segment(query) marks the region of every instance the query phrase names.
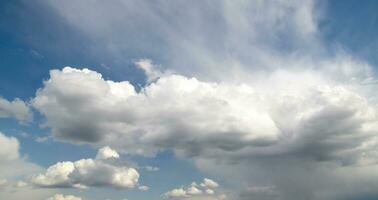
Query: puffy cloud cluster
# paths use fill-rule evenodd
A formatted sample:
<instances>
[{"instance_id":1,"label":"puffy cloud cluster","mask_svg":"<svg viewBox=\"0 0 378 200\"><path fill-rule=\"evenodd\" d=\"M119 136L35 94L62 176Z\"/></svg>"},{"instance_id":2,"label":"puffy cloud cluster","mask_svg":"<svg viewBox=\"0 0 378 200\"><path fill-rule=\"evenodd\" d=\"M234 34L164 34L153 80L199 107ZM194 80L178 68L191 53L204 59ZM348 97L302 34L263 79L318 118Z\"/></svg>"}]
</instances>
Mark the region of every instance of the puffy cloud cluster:
<instances>
[{"instance_id":1,"label":"puffy cloud cluster","mask_svg":"<svg viewBox=\"0 0 378 200\"><path fill-rule=\"evenodd\" d=\"M178 75L172 75L160 78L157 82L150 84L140 92L136 92L133 86L127 82L116 82L103 80L99 73L86 69L80 70L67 67L62 70L52 70L50 79L45 82L45 86L37 92L33 105L46 116L47 124L57 138L77 142L104 143L111 143L119 147L125 147L137 153L148 153L148 151L171 146L188 155L195 155L210 148L221 151L228 151L237 150L249 145L262 145L274 142L277 138L279 131L272 120L266 112L264 102L254 89L246 85L235 85L201 82L194 78L188 78ZM192 143L195 139L199 143ZM77 87L78 83L82 87Z\"/></svg>"},{"instance_id":2,"label":"puffy cloud cluster","mask_svg":"<svg viewBox=\"0 0 378 200\"><path fill-rule=\"evenodd\" d=\"M59 162L51 166L43 173L32 176L30 182L34 184L35 186L57 188L63 187L86 188L91 186L100 187L104 186L120 188L133 188L138 185L139 173L133 167L121 166L117 165L112 159L118 159L119 157L118 153L108 147L104 147L98 151L96 159L82 159L74 162L68 161Z\"/></svg>"},{"instance_id":3,"label":"puffy cloud cluster","mask_svg":"<svg viewBox=\"0 0 378 200\"><path fill-rule=\"evenodd\" d=\"M173 149L180 156L197 156L224 159L249 159L253 157L295 156L317 161L333 160L345 164L361 164L374 162L376 158L374 151L370 151L376 140L375 134L376 130L377 110L367 99L348 86L330 84L315 75L310 76L308 83L302 84L302 80L286 80L292 74L282 73L275 74L276 88L271 86L272 91L264 91L247 84L234 84L207 82L178 75L167 75L148 85L138 93L129 82L116 82L104 80L99 73L86 69L81 70L67 67L62 70L52 70L49 78L33 100L33 105L46 116L46 124L52 129L53 135L59 139L77 142L93 143L98 145L109 144L132 153L145 154L152 153L160 149ZM110 151L106 156L113 155ZM285 84L289 81L293 83Z\"/></svg>"},{"instance_id":4,"label":"puffy cloud cluster","mask_svg":"<svg viewBox=\"0 0 378 200\"><path fill-rule=\"evenodd\" d=\"M107 146L106 146L100 149L99 150L96 156L96 159L102 159L115 158L115 159L119 158L119 153Z\"/></svg>"},{"instance_id":5,"label":"puffy cloud cluster","mask_svg":"<svg viewBox=\"0 0 378 200\"><path fill-rule=\"evenodd\" d=\"M82 200L82 198L74 196L75 195L68 195L64 196L63 194L55 194L55 195L45 200Z\"/></svg>"},{"instance_id":6,"label":"puffy cloud cluster","mask_svg":"<svg viewBox=\"0 0 378 200\"><path fill-rule=\"evenodd\" d=\"M282 170L299 174L315 173L326 174L316 170L307 172L308 166L330 167L327 171L333 175L337 174L334 170L344 166L370 166L377 162L377 154L375 149L377 128L377 109L371 97L366 95L370 90L361 89L364 85L356 83L346 84L332 80L315 71L292 71L278 70L266 78L240 84L224 82L207 82L175 74L164 74L138 91L128 81L120 82L104 80L100 74L91 70L66 67L61 70L51 70L50 77L38 91L32 102L33 106L46 117L46 125L51 128L53 136L59 139L76 143L90 143L98 146L110 144L118 149L131 153L150 155L162 149L172 149L178 156L195 158L198 167L205 170L209 166L216 165L220 168L227 165L229 170L240 164L240 171L249 172L252 166L257 173L249 177L259 176L272 166L281 166ZM79 166L93 165L99 161L84 160L73 163L60 163L54 168L68 168L68 174ZM282 174L271 173L266 175L268 184L283 189L282 193L289 189L281 184ZM83 180L72 181L71 174L68 183L64 177L61 183L53 183L61 186L77 184ZM104 151L100 157L118 157L114 152ZM83 184L99 184L85 180ZM248 179L245 175L240 179ZM309 184L304 181L303 185Z\"/></svg>"},{"instance_id":7,"label":"puffy cloud cluster","mask_svg":"<svg viewBox=\"0 0 378 200\"><path fill-rule=\"evenodd\" d=\"M206 177L200 185L205 188L209 189L213 189L218 187L219 185L218 183L210 179L207 178Z\"/></svg>"},{"instance_id":8,"label":"puffy cloud cluster","mask_svg":"<svg viewBox=\"0 0 378 200\"><path fill-rule=\"evenodd\" d=\"M196 182L192 182L189 186L180 188L174 189L162 195L164 198L169 199L217 199L222 200L227 198L224 194L220 194L216 193L215 189L219 187L218 183L210 179L206 178L205 178L202 183L198 184Z\"/></svg>"},{"instance_id":9,"label":"puffy cloud cluster","mask_svg":"<svg viewBox=\"0 0 378 200\"><path fill-rule=\"evenodd\" d=\"M29 122L32 120L33 116L31 111L29 107L26 103L19 99L14 99L13 101L9 101L1 97L0 98L0 118L14 118L22 122Z\"/></svg>"}]
</instances>

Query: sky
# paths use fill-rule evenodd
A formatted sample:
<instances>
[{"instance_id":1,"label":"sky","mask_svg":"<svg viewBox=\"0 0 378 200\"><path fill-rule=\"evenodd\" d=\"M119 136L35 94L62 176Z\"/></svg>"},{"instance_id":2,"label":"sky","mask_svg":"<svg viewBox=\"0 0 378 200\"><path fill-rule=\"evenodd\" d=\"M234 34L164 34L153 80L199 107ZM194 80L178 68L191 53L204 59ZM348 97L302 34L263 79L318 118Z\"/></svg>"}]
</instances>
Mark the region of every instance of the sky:
<instances>
[{"instance_id":1,"label":"sky","mask_svg":"<svg viewBox=\"0 0 378 200\"><path fill-rule=\"evenodd\" d=\"M369 200L378 198L378 99L377 54L378 40L377 1L325 0L188 1L70 0L63 1L51 0L5 0L0 2L0 147L0 199L63 200L307 200Z\"/></svg>"}]
</instances>

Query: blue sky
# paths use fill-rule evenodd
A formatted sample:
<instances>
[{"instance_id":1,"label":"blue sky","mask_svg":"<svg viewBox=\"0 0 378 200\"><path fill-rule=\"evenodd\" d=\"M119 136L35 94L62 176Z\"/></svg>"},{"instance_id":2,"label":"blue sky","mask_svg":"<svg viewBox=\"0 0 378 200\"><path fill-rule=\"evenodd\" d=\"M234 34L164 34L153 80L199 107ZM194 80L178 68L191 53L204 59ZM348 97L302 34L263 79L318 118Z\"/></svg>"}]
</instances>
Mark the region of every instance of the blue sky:
<instances>
[{"instance_id":1,"label":"blue sky","mask_svg":"<svg viewBox=\"0 0 378 200\"><path fill-rule=\"evenodd\" d=\"M8 159L11 150L0 151L0 170L8 166L29 168L32 172L0 173L0 180L7 180L10 185L0 184L0 197L14 199L21 198L10 193L13 181L24 181L28 186L13 189L34 199L47 199L55 194L74 195L86 200L114 199L190 199L195 200L238 199L341 199L348 197L355 199L375 199L378 185L368 174L376 172L375 141L377 119L376 77L378 33L377 9L378 1L329 1L255 2L197 1L191 2L141 1L137 2L118 0L109 2L95 1L32 1L20 0L0 2L0 133L6 137L0 143L6 145L14 138L20 143L8 145L21 155ZM48 181L47 168L61 161L75 161L89 158L100 166L105 165L116 171L122 166L136 169L140 177L133 186L120 186L106 181L80 177L70 182L42 183L32 178L41 173ZM119 160L96 160L97 151L106 145L120 154ZM199 186L204 177L214 180L219 187ZM193 180L199 184L195 187L203 190L201 194L190 194L189 189ZM185 195L173 195L174 188L184 190ZM89 189L77 189L71 182L84 185ZM148 172L146 166L158 167L157 171ZM149 191L137 190L141 186L149 186ZM22 108L13 105L18 97ZM31 120L22 119L29 113L33 116ZM295 194L293 187L303 191ZM323 186L324 182L329 182L328 189ZM310 183L300 184L310 179Z\"/></svg>"}]
</instances>

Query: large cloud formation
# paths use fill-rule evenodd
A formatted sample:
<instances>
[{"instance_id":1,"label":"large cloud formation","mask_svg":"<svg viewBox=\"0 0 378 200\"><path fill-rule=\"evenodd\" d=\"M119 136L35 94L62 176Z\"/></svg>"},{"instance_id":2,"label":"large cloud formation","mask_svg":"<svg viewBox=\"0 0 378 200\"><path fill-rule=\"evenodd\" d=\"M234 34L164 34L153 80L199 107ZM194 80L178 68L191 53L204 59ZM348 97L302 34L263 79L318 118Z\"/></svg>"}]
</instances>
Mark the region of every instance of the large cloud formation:
<instances>
[{"instance_id":1,"label":"large cloud formation","mask_svg":"<svg viewBox=\"0 0 378 200\"><path fill-rule=\"evenodd\" d=\"M94 0L90 4L76 1L49 1L48 6L53 9L69 23L97 43L90 45L93 54L100 58L107 57L120 63L125 63L125 55L150 55L163 61L163 66L170 69L160 71L148 60L141 60L135 63L147 74L147 84L138 89L126 81L118 82L103 79L101 74L92 70L66 67L61 70L50 70L50 77L38 91L31 104L46 117L46 126L51 128L53 136L58 139L75 143L88 143L98 146L109 145L122 152L145 155L152 155L160 150L172 150L181 158L192 158L198 168L226 181L240 194L235 194L234 199L342 199L361 194L375 194L378 186L376 145L377 115L376 79L372 69L368 64L332 47L336 46L322 39L318 24L322 14L321 5L310 0L302 1L220 1L215 2L202 1L197 4L183 2L167 3L163 1L152 3L141 1L137 3L120 0L110 4ZM138 47L134 52L130 47Z\"/></svg>"},{"instance_id":2,"label":"large cloud formation","mask_svg":"<svg viewBox=\"0 0 378 200\"><path fill-rule=\"evenodd\" d=\"M196 79L177 75L169 75L161 78L137 92L129 82L116 82L104 80L99 73L86 69L81 70L67 67L62 70L52 70L50 79L45 82L45 86L37 92L33 105L47 117L46 125L52 128L53 135L60 139L70 141L103 144L111 144L121 149L131 150L137 153L145 153L162 148L171 148L181 155L190 156L223 156L240 157L290 155L301 156L318 161L335 160L344 163L362 164L375 159L367 150L373 145L376 127L376 107L369 104L368 100L345 85L330 85L323 82L316 85L297 85L284 89L279 88L274 91L262 92L247 84L241 85L200 81ZM363 151L370 155L363 159L359 154Z\"/></svg>"},{"instance_id":3,"label":"large cloud formation","mask_svg":"<svg viewBox=\"0 0 378 200\"><path fill-rule=\"evenodd\" d=\"M105 147L100 149L95 159L83 159L73 162L69 161L59 162L51 166L43 173L32 176L30 182L39 187L64 188L72 187L77 188L86 188L90 186L95 186L100 187L104 186L120 188L133 188L138 185L139 173L133 168L125 166L119 166L112 162L112 159L118 159L119 157L118 153L108 147Z\"/></svg>"},{"instance_id":4,"label":"large cloud formation","mask_svg":"<svg viewBox=\"0 0 378 200\"><path fill-rule=\"evenodd\" d=\"M362 167L375 165L377 158L376 150L377 110L376 106L358 90L359 85L348 85L329 80L314 72L300 72L276 71L262 85L259 81L242 84L207 82L175 74L167 73L138 91L128 82L116 82L102 79L102 75L92 70L66 67L61 70L51 70L50 77L38 91L32 102L33 106L46 116L46 125L51 128L54 136L61 140L99 145L109 144L121 150L131 153L150 155L159 150L170 149L174 150L178 156L195 158L199 167L207 168L205 162L242 163L246 166L256 165L281 166L283 171L298 168L298 173L307 172L307 166L320 164L330 168L330 172L338 166L357 166ZM281 179L278 174L267 174L269 184L277 185ZM72 170L85 162L70 163ZM280 188L284 194L290 188ZM60 162L56 167L69 164Z\"/></svg>"}]
</instances>

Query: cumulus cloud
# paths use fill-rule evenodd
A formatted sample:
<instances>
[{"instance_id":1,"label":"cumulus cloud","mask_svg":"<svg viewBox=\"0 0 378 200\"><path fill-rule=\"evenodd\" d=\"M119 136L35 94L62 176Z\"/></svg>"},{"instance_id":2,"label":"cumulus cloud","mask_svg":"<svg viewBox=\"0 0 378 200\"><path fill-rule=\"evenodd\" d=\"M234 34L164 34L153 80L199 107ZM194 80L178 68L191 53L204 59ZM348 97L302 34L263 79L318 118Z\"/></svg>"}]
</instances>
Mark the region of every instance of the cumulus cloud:
<instances>
[{"instance_id":1,"label":"cumulus cloud","mask_svg":"<svg viewBox=\"0 0 378 200\"><path fill-rule=\"evenodd\" d=\"M200 184L201 186L209 189L213 189L218 187L219 186L218 183L217 183L214 181L210 179L206 178L205 178L201 184Z\"/></svg>"},{"instance_id":2,"label":"cumulus cloud","mask_svg":"<svg viewBox=\"0 0 378 200\"><path fill-rule=\"evenodd\" d=\"M51 197L46 199L47 200L82 200L82 198L74 196L75 195L68 195L64 196L63 194L55 194L55 195Z\"/></svg>"},{"instance_id":3,"label":"cumulus cloud","mask_svg":"<svg viewBox=\"0 0 378 200\"><path fill-rule=\"evenodd\" d=\"M219 186L218 183L210 179L206 178L205 178L202 183L198 184L196 182L192 182L189 186L185 187L177 188L167 192L161 196L166 199L192 199L190 200L199 199L203 199L203 200L207 199L222 200L226 199L226 195L224 194L219 194L219 192L215 192L214 189L215 189Z\"/></svg>"},{"instance_id":4,"label":"cumulus cloud","mask_svg":"<svg viewBox=\"0 0 378 200\"><path fill-rule=\"evenodd\" d=\"M115 159L119 158L119 154L114 150L107 146L105 147L104 147L100 149L99 150L96 156L96 159L102 159L115 158Z\"/></svg>"},{"instance_id":5,"label":"cumulus cloud","mask_svg":"<svg viewBox=\"0 0 378 200\"><path fill-rule=\"evenodd\" d=\"M145 192L149 190L149 187L147 186L140 186L137 188L141 191Z\"/></svg>"},{"instance_id":6,"label":"cumulus cloud","mask_svg":"<svg viewBox=\"0 0 378 200\"><path fill-rule=\"evenodd\" d=\"M115 159L119 158L118 153L108 147L100 149L95 159L82 159L74 162L68 161L59 162L51 166L43 173L31 177L30 182L39 187L62 188L68 187L79 188L86 188L91 186L100 187L106 186L120 188L133 188L138 185L139 174L133 167L121 166L111 162L111 158Z\"/></svg>"},{"instance_id":7,"label":"cumulus cloud","mask_svg":"<svg viewBox=\"0 0 378 200\"><path fill-rule=\"evenodd\" d=\"M9 137L0 132L0 193L0 199L16 200L28 198L33 199L42 199L53 191L46 191L32 188L25 182L19 179L25 178L30 175L28 174L40 172L43 169L41 167L27 160L27 158L21 157L20 152L19 154L20 145L19 141L13 137Z\"/></svg>"},{"instance_id":8,"label":"cumulus cloud","mask_svg":"<svg viewBox=\"0 0 378 200\"><path fill-rule=\"evenodd\" d=\"M303 84L301 79L292 81L283 88L287 78L292 78L293 74L281 73L275 74L273 81L265 84L278 84L270 87L272 91L265 91L248 84L235 84L204 82L178 75L170 75L162 77L155 82L148 85L138 93L129 82L115 82L103 79L99 73L86 69L81 70L67 67L62 70L52 70L50 78L38 92L33 101L33 106L46 116L46 125L51 128L54 136L58 139L84 143L109 144L132 153L147 154L161 149L172 148L179 156L195 156L239 159L263 156L293 155L319 161L333 160L345 164L362 164L369 161L360 156L362 149L367 150L375 140L376 107L369 104L369 100L346 85L330 84L315 75L310 76L307 83ZM372 152L366 152L374 160ZM99 157L105 152L100 152Z\"/></svg>"},{"instance_id":9,"label":"cumulus cloud","mask_svg":"<svg viewBox=\"0 0 378 200\"><path fill-rule=\"evenodd\" d=\"M25 158L21 157L19 151L20 147L20 143L17 139L13 137L9 137L0 132L0 144L2 148L0 148L0 178L13 178L21 176L31 172L35 172L40 170L41 168L38 166L30 162Z\"/></svg>"},{"instance_id":10,"label":"cumulus cloud","mask_svg":"<svg viewBox=\"0 0 378 200\"><path fill-rule=\"evenodd\" d=\"M19 147L19 143L17 139L13 137L8 137L1 133L0 134L0 146L2 147L0 150L0 158L1 158L0 162L7 162L19 158L19 153L18 151Z\"/></svg>"},{"instance_id":11,"label":"cumulus cloud","mask_svg":"<svg viewBox=\"0 0 378 200\"><path fill-rule=\"evenodd\" d=\"M241 84L222 82L206 82L176 74L166 74L138 91L128 82L115 82L103 79L101 74L91 70L66 67L61 70L51 70L50 78L38 92L32 102L33 106L46 117L46 125L51 128L55 138L76 143L90 143L98 146L110 144L118 149L132 154L151 155L162 149L173 149L177 156L195 158L199 167L205 169L201 162L204 158L214 162L233 163L243 163L247 166L272 164L278 166L276 162L293 169L297 167L287 163L301 163L298 168L305 167L309 163L317 164L330 163L331 171L339 166L363 166L375 164L377 160L374 146L377 140L376 135L377 109L370 97L362 90L363 84L344 84L333 80L319 72L311 71L292 71L278 70L263 80L258 78L254 81ZM277 174L270 174L269 180L274 185L279 179ZM98 153L99 157L118 157L112 153ZM69 169L76 168L73 163L60 163L59 165L67 165ZM213 193L210 188L207 193ZM86 163L91 161L80 161Z\"/></svg>"},{"instance_id":12,"label":"cumulus cloud","mask_svg":"<svg viewBox=\"0 0 378 200\"><path fill-rule=\"evenodd\" d=\"M159 171L160 170L159 167L153 166L145 166L144 169L151 172Z\"/></svg>"},{"instance_id":13,"label":"cumulus cloud","mask_svg":"<svg viewBox=\"0 0 378 200\"><path fill-rule=\"evenodd\" d=\"M12 101L9 101L1 97L0 98L0 118L14 118L22 122L29 122L32 120L33 116L31 111L29 107L26 103L21 100L17 98Z\"/></svg>"},{"instance_id":14,"label":"cumulus cloud","mask_svg":"<svg viewBox=\"0 0 378 200\"><path fill-rule=\"evenodd\" d=\"M115 146L127 146L131 152L145 153L169 146L177 146L177 150L187 154L196 155L206 147L217 147L214 149L227 150L240 149L248 144L262 145L276 141L279 131L267 113L261 114L263 101L256 93L252 87L245 85L233 85L201 82L194 78L189 78L178 75L172 75L160 78L157 82L151 84L138 93L129 82L115 82L102 79L101 74L87 69L80 70L67 67L62 70L51 70L51 77L33 100L33 104L47 119L46 125L52 128L53 134L59 139L80 142L98 143L122 141ZM190 143L194 138L203 142L204 146ZM140 147L141 143L150 144L150 149ZM244 110L244 106L249 106L249 111ZM75 87L80 81L81 87ZM92 89L86 88L86 85Z\"/></svg>"}]
</instances>

